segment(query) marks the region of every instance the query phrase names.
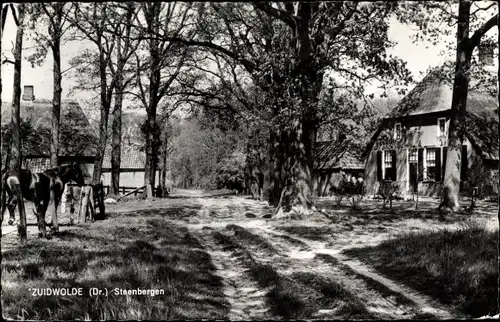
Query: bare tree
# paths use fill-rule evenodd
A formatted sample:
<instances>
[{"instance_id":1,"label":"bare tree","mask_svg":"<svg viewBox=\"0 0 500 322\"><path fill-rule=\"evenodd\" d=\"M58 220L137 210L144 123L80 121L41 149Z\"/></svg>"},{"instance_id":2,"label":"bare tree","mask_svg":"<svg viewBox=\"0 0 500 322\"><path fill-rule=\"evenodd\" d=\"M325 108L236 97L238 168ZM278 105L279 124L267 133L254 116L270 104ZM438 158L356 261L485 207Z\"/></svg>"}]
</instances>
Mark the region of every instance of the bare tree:
<instances>
[{"instance_id":1,"label":"bare tree","mask_svg":"<svg viewBox=\"0 0 500 322\"><path fill-rule=\"evenodd\" d=\"M40 3L32 4L28 7L30 16L31 30L37 47L36 52L27 58L33 64L41 65L45 60L49 47L51 51L53 59L53 100L51 113L52 125L52 132L50 148L50 163L52 168L58 166L60 119L62 85L61 87L62 76L64 71L61 70L61 45L65 32L71 27L67 20L68 14L73 4L69 3L56 2L58 3ZM43 31L36 27L40 25L40 18L46 24L47 30Z\"/></svg>"},{"instance_id":2,"label":"bare tree","mask_svg":"<svg viewBox=\"0 0 500 322\"><path fill-rule=\"evenodd\" d=\"M12 63L14 64L14 84L12 104L12 116L11 121L12 137L10 159L10 169L13 171L18 171L21 169L22 159L20 130L20 115L21 93L21 75L22 55L22 51L24 32L24 21L26 10L26 4L19 4L17 7L18 27L17 27L15 47L13 52L14 60Z\"/></svg>"},{"instance_id":3,"label":"bare tree","mask_svg":"<svg viewBox=\"0 0 500 322\"><path fill-rule=\"evenodd\" d=\"M125 14L117 21L115 26L110 31L117 34L116 47L116 64L111 63L109 67L112 77L115 81L114 107L112 114L112 125L111 162L111 194L119 195L121 154L122 124L122 111L123 99L127 88L134 78L134 73L127 72L126 67L135 52L140 44L139 40L133 41L131 36L133 20L136 16L137 6L132 2L127 2L123 8Z\"/></svg>"},{"instance_id":4,"label":"bare tree","mask_svg":"<svg viewBox=\"0 0 500 322\"><path fill-rule=\"evenodd\" d=\"M99 90L100 96L99 142L93 171L92 184L98 184L100 180L104 155L108 136L108 124L113 94L116 87L116 79L109 79L108 74L112 54L116 45L116 33L111 35L107 33L107 29L110 19L116 18L116 12L113 12L110 3L99 3L74 3L75 9L70 21L78 30L82 36L81 38L91 41L97 48L97 54L90 51L85 51L78 57L71 62L75 65L80 65L76 72L85 72L85 80L80 78L79 81L84 84L77 88ZM87 86L89 75L91 79L95 77L99 78L99 83L97 87L91 84L89 89Z\"/></svg>"},{"instance_id":5,"label":"bare tree","mask_svg":"<svg viewBox=\"0 0 500 322\"><path fill-rule=\"evenodd\" d=\"M140 7L144 16L145 26L141 26L145 33L147 57L137 55L137 86L139 90L137 96L146 108L147 118L145 126L146 138L146 160L144 181L146 186L145 196L152 199L158 162L158 155L160 131L156 118L159 103L167 94L172 84L180 73L186 58L189 53L188 48L170 40L157 38L158 33L172 37L177 37L185 32L186 24L189 19L189 4L150 2L143 2ZM147 76L143 78L142 71L148 70Z\"/></svg>"}]
</instances>

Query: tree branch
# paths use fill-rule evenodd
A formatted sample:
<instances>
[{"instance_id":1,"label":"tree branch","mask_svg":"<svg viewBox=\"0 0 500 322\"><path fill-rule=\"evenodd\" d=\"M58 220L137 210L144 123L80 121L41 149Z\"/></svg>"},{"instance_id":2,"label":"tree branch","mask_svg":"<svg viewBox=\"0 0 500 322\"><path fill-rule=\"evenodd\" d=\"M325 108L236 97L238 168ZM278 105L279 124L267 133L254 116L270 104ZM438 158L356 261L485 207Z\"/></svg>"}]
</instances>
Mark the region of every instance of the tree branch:
<instances>
[{"instance_id":1,"label":"tree branch","mask_svg":"<svg viewBox=\"0 0 500 322\"><path fill-rule=\"evenodd\" d=\"M293 29L295 29L296 23L295 19L289 12L277 9L273 7L267 2L253 2L252 5L256 8L275 18L276 18L285 23Z\"/></svg>"},{"instance_id":2,"label":"tree branch","mask_svg":"<svg viewBox=\"0 0 500 322\"><path fill-rule=\"evenodd\" d=\"M478 46L482 37L492 28L497 25L498 20L498 14L496 14L488 20L485 24L475 31L473 35L469 38L468 45L468 46L471 53L474 49L474 48Z\"/></svg>"}]
</instances>

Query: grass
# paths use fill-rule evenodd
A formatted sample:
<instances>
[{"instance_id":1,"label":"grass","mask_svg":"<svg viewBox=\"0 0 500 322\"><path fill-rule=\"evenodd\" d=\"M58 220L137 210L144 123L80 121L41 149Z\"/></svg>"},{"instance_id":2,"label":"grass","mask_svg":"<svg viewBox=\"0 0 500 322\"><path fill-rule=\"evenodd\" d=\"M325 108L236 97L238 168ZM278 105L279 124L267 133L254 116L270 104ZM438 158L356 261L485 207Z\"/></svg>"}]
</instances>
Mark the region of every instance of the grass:
<instances>
[{"instance_id":1,"label":"grass","mask_svg":"<svg viewBox=\"0 0 500 322\"><path fill-rule=\"evenodd\" d=\"M2 252L2 303L3 317L7 319L38 320L100 320L104 319L127 320L200 319L223 319L227 317L229 306L225 299L220 278L215 275L215 270L210 257L185 227L178 226L152 214L148 217L129 215L123 217L115 216L97 225L90 225L83 228L72 228L61 232L59 236L49 241L40 239L29 239L27 245ZM33 296L28 288L83 288L83 296ZM113 288L130 289L163 289L165 294L156 296L126 295L114 295ZM91 287L108 288L108 296L91 297L88 292Z\"/></svg>"},{"instance_id":2,"label":"grass","mask_svg":"<svg viewBox=\"0 0 500 322\"><path fill-rule=\"evenodd\" d=\"M444 229L439 231L430 232L410 233L399 238L383 242L379 246L357 249L351 249L343 252L347 255L357 257L368 262L379 271L389 277L437 299L444 304L451 305L459 312L474 317L497 313L496 301L497 297L497 267L496 258L497 232L490 232L479 226L470 224L457 230Z\"/></svg>"},{"instance_id":3,"label":"grass","mask_svg":"<svg viewBox=\"0 0 500 322\"><path fill-rule=\"evenodd\" d=\"M361 300L345 289L341 285L316 274L305 272L300 272L292 274L292 278L299 281L303 284L308 286L320 292L322 297L317 299L317 302L323 307L337 307L336 315L342 317L342 319L374 319L375 317L367 310L365 305L361 301Z\"/></svg>"}]
</instances>

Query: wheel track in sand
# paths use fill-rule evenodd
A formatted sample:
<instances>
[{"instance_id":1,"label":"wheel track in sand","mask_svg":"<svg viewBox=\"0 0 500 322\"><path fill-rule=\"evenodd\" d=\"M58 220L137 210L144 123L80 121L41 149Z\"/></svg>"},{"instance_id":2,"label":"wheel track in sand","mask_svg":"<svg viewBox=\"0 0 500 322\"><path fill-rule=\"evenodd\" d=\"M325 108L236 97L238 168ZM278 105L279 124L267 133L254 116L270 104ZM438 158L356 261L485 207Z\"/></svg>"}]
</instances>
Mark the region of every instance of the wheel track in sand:
<instances>
[{"instance_id":1,"label":"wheel track in sand","mask_svg":"<svg viewBox=\"0 0 500 322\"><path fill-rule=\"evenodd\" d=\"M368 305L372 305L372 310L377 311L379 306L384 309L389 309L392 305L380 305L380 303L388 302L392 304L395 311L392 312L395 318L410 318L409 314L418 314L431 315L439 319L451 319L454 315L450 313L451 309L437 302L428 296L414 290L377 273L370 267L359 260L350 258L342 254L340 250L332 250L331 247L325 247L325 242L312 241L296 236L291 236L286 233L278 233L273 228L268 227L259 229L262 236L267 237L275 247L280 249L286 255L294 259L301 259L306 262L305 266L314 267L319 270L318 267L324 269L323 265L317 263L319 259L314 257L318 254L326 254L338 261L339 265L328 265L332 271L329 273L340 281L356 295L366 302ZM412 304L402 310L383 295L369 287L365 281L364 280L369 279L389 290L394 294L398 294L408 300ZM289 238L292 238L308 246L310 250L302 250L292 244L285 246L280 243ZM354 277L351 274L346 274L345 265L353 272L362 276L364 278ZM328 269L324 273L329 274Z\"/></svg>"},{"instance_id":2,"label":"wheel track in sand","mask_svg":"<svg viewBox=\"0 0 500 322\"><path fill-rule=\"evenodd\" d=\"M217 270L216 273L222 280L224 287L223 291L230 306L228 320L263 320L271 318L268 312L269 310L266 303L266 298L267 290L260 287L247 272L239 257L229 250L225 250L224 247L216 243L212 235L213 228L204 228L200 229L189 229L198 239L202 244L207 252L211 257L213 263Z\"/></svg>"}]
</instances>

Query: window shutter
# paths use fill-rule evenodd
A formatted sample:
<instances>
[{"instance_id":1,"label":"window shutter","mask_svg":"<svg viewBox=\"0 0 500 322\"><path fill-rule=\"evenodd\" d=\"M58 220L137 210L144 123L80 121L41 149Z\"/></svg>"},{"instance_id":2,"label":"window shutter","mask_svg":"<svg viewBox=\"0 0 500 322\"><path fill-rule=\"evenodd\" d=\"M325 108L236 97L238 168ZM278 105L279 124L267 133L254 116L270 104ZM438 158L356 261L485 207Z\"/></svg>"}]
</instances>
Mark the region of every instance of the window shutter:
<instances>
[{"instance_id":1,"label":"window shutter","mask_svg":"<svg viewBox=\"0 0 500 322\"><path fill-rule=\"evenodd\" d=\"M419 148L418 151L418 171L417 182L419 182L423 181L423 161L424 163L423 156L423 148Z\"/></svg>"},{"instance_id":2,"label":"window shutter","mask_svg":"<svg viewBox=\"0 0 500 322\"><path fill-rule=\"evenodd\" d=\"M467 152L467 147L466 145L462 145L461 156L461 169L460 180L463 181L467 181L467 169L468 165Z\"/></svg>"},{"instance_id":3,"label":"window shutter","mask_svg":"<svg viewBox=\"0 0 500 322\"><path fill-rule=\"evenodd\" d=\"M396 151L394 150L391 151L392 159L392 168L391 179L392 181L396 181L396 175L397 171L396 164L397 166L396 157Z\"/></svg>"},{"instance_id":4,"label":"window shutter","mask_svg":"<svg viewBox=\"0 0 500 322\"><path fill-rule=\"evenodd\" d=\"M377 151L377 179L378 181L382 181L382 174L383 156L383 152L381 151Z\"/></svg>"},{"instance_id":5,"label":"window shutter","mask_svg":"<svg viewBox=\"0 0 500 322\"><path fill-rule=\"evenodd\" d=\"M443 183L444 181L445 172L446 168L447 152L447 147L443 147L443 156L442 167L442 171Z\"/></svg>"},{"instance_id":6,"label":"window shutter","mask_svg":"<svg viewBox=\"0 0 500 322\"><path fill-rule=\"evenodd\" d=\"M436 157L435 160L436 164L435 169L435 180L436 182L440 182L441 180L441 149L437 148L435 150Z\"/></svg>"}]
</instances>

